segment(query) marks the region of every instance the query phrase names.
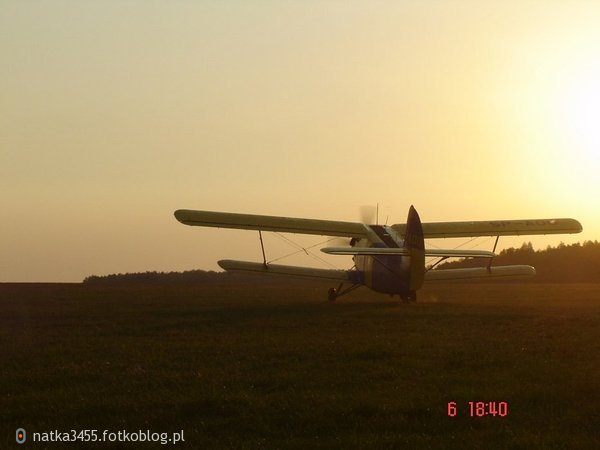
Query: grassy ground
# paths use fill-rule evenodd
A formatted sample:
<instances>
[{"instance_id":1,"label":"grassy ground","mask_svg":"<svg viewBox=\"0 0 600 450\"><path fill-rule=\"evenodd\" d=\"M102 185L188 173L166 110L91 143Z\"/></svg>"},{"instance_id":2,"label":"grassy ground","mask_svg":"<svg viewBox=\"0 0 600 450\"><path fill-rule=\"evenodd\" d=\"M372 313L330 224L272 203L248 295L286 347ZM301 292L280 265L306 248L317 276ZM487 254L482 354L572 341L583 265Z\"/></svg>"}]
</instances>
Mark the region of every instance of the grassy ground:
<instances>
[{"instance_id":1,"label":"grassy ground","mask_svg":"<svg viewBox=\"0 0 600 450\"><path fill-rule=\"evenodd\" d=\"M421 290L419 303L405 305L362 288L328 305L324 287L240 286L146 286L24 285L0 284L0 422L2 426L0 448L14 448L15 428L24 427L30 435L35 431L85 429L169 432L184 430L185 447L198 448L600 448L600 285L546 285L524 284L452 286ZM468 401L507 401L508 417L469 417ZM136 448L136 444L123 445L103 443L85 448ZM448 418L447 403L458 402L458 416ZM44 448L29 441L28 448Z\"/></svg>"}]
</instances>

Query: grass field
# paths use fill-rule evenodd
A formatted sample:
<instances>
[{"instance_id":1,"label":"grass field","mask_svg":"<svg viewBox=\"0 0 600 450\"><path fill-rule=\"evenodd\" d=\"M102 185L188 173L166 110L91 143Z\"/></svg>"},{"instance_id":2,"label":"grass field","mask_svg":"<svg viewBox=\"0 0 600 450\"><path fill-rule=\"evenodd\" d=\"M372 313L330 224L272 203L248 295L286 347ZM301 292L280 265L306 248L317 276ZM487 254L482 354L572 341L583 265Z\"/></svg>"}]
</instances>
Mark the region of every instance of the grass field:
<instances>
[{"instance_id":1,"label":"grass field","mask_svg":"<svg viewBox=\"0 0 600 450\"><path fill-rule=\"evenodd\" d=\"M0 448L15 448L15 428L22 427L31 432L95 429L166 432L184 431L185 444L176 447L197 448L600 448L600 285L485 284L428 288L421 291L418 304L405 304L362 288L332 304L325 302L326 290L321 286L120 286L0 284L1 424ZM469 401L507 401L508 416L469 417ZM136 448L140 445L102 443L85 448ZM447 406L452 400L458 404L457 417L448 417ZM22 448L43 448L47 446L28 441ZM79 448L83 445L46 445L51 448Z\"/></svg>"}]
</instances>

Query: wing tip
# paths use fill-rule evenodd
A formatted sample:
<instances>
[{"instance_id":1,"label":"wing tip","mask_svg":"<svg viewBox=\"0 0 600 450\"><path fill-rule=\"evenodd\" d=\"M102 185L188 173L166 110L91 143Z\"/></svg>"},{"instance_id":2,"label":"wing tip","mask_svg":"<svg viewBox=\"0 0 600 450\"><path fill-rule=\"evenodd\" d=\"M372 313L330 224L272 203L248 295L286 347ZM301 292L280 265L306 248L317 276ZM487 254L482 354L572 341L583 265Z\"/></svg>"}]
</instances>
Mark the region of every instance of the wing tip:
<instances>
[{"instance_id":1,"label":"wing tip","mask_svg":"<svg viewBox=\"0 0 600 450\"><path fill-rule=\"evenodd\" d=\"M187 211L183 209L179 209L175 211L174 212L174 216L179 222L184 223L185 223L185 217L187 216L186 212Z\"/></svg>"}]
</instances>

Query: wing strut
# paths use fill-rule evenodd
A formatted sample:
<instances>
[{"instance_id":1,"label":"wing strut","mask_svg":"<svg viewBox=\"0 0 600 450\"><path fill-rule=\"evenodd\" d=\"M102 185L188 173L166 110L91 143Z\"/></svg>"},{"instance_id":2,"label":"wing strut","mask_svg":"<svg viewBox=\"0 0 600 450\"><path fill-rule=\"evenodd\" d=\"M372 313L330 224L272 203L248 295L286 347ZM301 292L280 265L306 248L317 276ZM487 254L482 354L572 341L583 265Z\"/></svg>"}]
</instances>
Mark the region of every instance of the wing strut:
<instances>
[{"instance_id":1,"label":"wing strut","mask_svg":"<svg viewBox=\"0 0 600 450\"><path fill-rule=\"evenodd\" d=\"M263 258L263 264L265 269L268 269L268 265L266 259L265 251L262 236L261 230L258 230L261 247Z\"/></svg>"},{"instance_id":2,"label":"wing strut","mask_svg":"<svg viewBox=\"0 0 600 450\"><path fill-rule=\"evenodd\" d=\"M491 273L491 268L493 260L493 256L492 258L490 258L488 263L487 268L488 273ZM495 243L493 248L492 253L496 253L495 252L499 239L499 234L496 238Z\"/></svg>"},{"instance_id":3,"label":"wing strut","mask_svg":"<svg viewBox=\"0 0 600 450\"><path fill-rule=\"evenodd\" d=\"M426 272L427 272L433 269L439 264L449 258L449 256L442 256L444 257L440 257L440 259L433 264L427 267L425 271Z\"/></svg>"}]
</instances>

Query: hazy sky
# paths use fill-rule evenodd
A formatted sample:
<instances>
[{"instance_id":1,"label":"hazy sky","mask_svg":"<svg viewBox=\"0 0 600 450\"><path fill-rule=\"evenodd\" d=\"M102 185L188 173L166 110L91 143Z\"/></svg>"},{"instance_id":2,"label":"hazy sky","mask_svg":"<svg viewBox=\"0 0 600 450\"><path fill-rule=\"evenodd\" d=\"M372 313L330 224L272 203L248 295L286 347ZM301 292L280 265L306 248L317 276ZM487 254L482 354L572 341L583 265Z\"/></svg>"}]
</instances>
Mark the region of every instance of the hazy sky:
<instances>
[{"instance_id":1,"label":"hazy sky","mask_svg":"<svg viewBox=\"0 0 600 450\"><path fill-rule=\"evenodd\" d=\"M380 203L381 221L403 222L410 205L415 204L423 221L574 217L583 222L584 234L532 239L535 247L600 237L600 2L364 1L55 1L43 2L2 0L0 10L0 281L81 281L86 275L155 270L216 269L218 258L261 260L257 232L186 227L173 218L175 208L202 209L357 221L360 205ZM273 234L265 238L270 259L294 251ZM317 264L307 256L279 262ZM350 267L346 258L332 260L340 268ZM442 244L451 249L463 241L447 240ZM504 245L520 245L522 239L500 241Z\"/></svg>"}]
</instances>

